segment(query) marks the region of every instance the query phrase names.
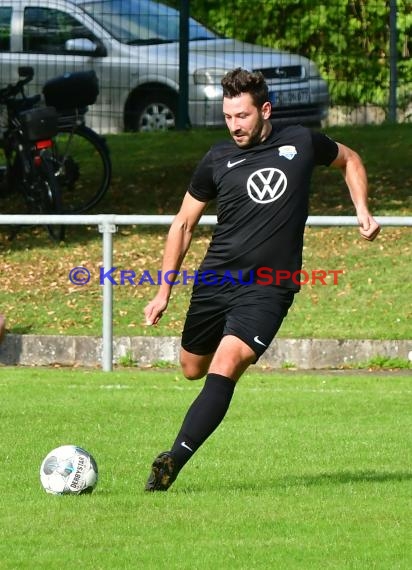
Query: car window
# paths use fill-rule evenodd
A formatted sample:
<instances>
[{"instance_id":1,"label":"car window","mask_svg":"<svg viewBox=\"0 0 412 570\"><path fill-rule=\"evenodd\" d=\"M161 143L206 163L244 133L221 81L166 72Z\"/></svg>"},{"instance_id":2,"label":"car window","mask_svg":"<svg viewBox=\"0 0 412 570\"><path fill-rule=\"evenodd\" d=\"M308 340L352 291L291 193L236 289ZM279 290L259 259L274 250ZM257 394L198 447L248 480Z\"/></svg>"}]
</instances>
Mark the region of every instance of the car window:
<instances>
[{"instance_id":1,"label":"car window","mask_svg":"<svg viewBox=\"0 0 412 570\"><path fill-rule=\"evenodd\" d=\"M179 12L171 7L148 0L96 0L90 1L79 2L79 7L90 15L115 38L121 42L132 45L169 42L179 42ZM215 39L216 35L191 18L189 22L189 36L191 40L198 39Z\"/></svg>"},{"instance_id":2,"label":"car window","mask_svg":"<svg viewBox=\"0 0 412 570\"><path fill-rule=\"evenodd\" d=\"M85 38L94 39L93 34L71 15L61 11L53 9L36 7L25 8L24 16L23 37L23 52L31 52L53 54L62 54L66 53L65 46L65 42L70 39L79 38Z\"/></svg>"},{"instance_id":3,"label":"car window","mask_svg":"<svg viewBox=\"0 0 412 570\"><path fill-rule=\"evenodd\" d=\"M10 37L11 17L12 11L11 7L1 7L0 10L0 51L10 51Z\"/></svg>"}]
</instances>

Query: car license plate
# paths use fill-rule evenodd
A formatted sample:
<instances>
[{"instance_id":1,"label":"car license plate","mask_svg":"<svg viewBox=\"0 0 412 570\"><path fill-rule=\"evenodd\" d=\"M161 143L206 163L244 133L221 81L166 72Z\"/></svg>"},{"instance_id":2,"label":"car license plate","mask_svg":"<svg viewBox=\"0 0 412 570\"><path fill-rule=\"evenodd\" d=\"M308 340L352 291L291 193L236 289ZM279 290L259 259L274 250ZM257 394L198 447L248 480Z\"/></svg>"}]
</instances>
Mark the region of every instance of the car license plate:
<instances>
[{"instance_id":1,"label":"car license plate","mask_svg":"<svg viewBox=\"0 0 412 570\"><path fill-rule=\"evenodd\" d=\"M272 92L269 93L269 99L274 106L286 106L298 104L304 104L309 103L309 89L295 89L295 90Z\"/></svg>"}]
</instances>

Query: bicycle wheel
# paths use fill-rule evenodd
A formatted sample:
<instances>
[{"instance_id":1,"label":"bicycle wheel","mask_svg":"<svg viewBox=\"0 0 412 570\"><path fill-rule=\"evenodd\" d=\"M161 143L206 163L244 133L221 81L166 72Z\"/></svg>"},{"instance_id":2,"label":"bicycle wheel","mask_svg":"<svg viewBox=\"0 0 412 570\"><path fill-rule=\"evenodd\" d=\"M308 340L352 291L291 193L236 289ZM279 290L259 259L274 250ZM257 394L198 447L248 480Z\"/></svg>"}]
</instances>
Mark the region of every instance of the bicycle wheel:
<instances>
[{"instance_id":1,"label":"bicycle wheel","mask_svg":"<svg viewBox=\"0 0 412 570\"><path fill-rule=\"evenodd\" d=\"M104 139L85 125L81 124L72 126L60 126L58 133L54 140L55 175L61 192L62 213L79 214L87 211L94 207L103 197L109 186L111 178L111 163L108 149Z\"/></svg>"},{"instance_id":2,"label":"bicycle wheel","mask_svg":"<svg viewBox=\"0 0 412 570\"><path fill-rule=\"evenodd\" d=\"M54 168L54 158L49 154L43 153L39 164L36 168L36 174L35 185L38 202L37 208L40 213L47 214L62 214L61 197L60 190L56 178ZM62 225L56 225L52 224L46 226L48 232L51 238L56 241L63 241L65 234L65 227Z\"/></svg>"}]
</instances>

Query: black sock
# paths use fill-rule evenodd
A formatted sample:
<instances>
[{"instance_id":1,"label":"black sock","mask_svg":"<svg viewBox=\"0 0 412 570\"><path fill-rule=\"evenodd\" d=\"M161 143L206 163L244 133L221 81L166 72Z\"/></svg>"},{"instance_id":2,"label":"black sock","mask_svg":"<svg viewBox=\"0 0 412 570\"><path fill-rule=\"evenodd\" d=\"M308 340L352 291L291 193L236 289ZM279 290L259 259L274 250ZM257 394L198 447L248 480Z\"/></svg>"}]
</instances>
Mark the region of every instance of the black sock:
<instances>
[{"instance_id":1,"label":"black sock","mask_svg":"<svg viewBox=\"0 0 412 570\"><path fill-rule=\"evenodd\" d=\"M194 453L213 432L222 421L229 407L234 391L236 383L229 378L218 374L209 373L206 378L205 383L202 390L191 405L185 417L178 435L172 447L171 451L174 457L178 469L181 469Z\"/></svg>"}]
</instances>

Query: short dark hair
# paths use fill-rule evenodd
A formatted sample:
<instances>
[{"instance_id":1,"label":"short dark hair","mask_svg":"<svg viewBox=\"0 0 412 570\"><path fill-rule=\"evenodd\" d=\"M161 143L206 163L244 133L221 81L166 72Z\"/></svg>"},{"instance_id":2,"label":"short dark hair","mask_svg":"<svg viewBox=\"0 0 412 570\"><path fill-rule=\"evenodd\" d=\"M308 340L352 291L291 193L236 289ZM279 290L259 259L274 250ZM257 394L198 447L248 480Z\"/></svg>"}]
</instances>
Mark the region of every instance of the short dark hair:
<instances>
[{"instance_id":1,"label":"short dark hair","mask_svg":"<svg viewBox=\"0 0 412 570\"><path fill-rule=\"evenodd\" d=\"M251 95L254 105L259 108L266 102L269 100L268 88L263 75L260 71L250 72L239 67L226 73L221 82L223 89L223 96L227 98L237 97L243 93L248 93Z\"/></svg>"}]
</instances>

